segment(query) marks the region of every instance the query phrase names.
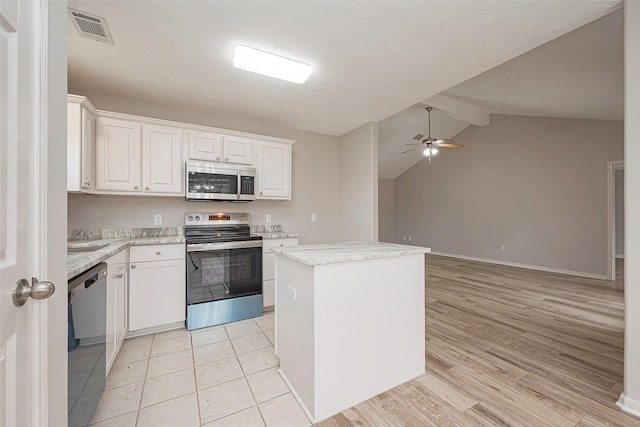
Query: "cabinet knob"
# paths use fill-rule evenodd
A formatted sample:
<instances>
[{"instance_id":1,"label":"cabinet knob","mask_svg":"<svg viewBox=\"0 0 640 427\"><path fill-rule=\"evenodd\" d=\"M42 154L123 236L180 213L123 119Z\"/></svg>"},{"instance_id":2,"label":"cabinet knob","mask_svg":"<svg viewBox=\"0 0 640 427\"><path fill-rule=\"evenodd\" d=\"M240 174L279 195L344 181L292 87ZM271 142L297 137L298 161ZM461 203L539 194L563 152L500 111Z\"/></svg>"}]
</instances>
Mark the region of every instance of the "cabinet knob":
<instances>
[{"instance_id":1,"label":"cabinet knob","mask_svg":"<svg viewBox=\"0 0 640 427\"><path fill-rule=\"evenodd\" d=\"M161 255L161 251L156 251L156 255Z\"/></svg>"},{"instance_id":2,"label":"cabinet knob","mask_svg":"<svg viewBox=\"0 0 640 427\"><path fill-rule=\"evenodd\" d=\"M145 190L149 190L151 188L149 186L145 186Z\"/></svg>"},{"instance_id":3,"label":"cabinet knob","mask_svg":"<svg viewBox=\"0 0 640 427\"><path fill-rule=\"evenodd\" d=\"M263 195L263 192L261 191L260 190L259 195Z\"/></svg>"},{"instance_id":4,"label":"cabinet knob","mask_svg":"<svg viewBox=\"0 0 640 427\"><path fill-rule=\"evenodd\" d=\"M131 266L131 269L135 269L136 267L135 263L134 265L133 263Z\"/></svg>"},{"instance_id":5,"label":"cabinet knob","mask_svg":"<svg viewBox=\"0 0 640 427\"><path fill-rule=\"evenodd\" d=\"M85 181L84 185L85 183L85 186L90 186L90 182L89 181Z\"/></svg>"},{"instance_id":6,"label":"cabinet knob","mask_svg":"<svg viewBox=\"0 0 640 427\"><path fill-rule=\"evenodd\" d=\"M135 190L138 190L139 188L138 184L137 186L136 184L134 187Z\"/></svg>"},{"instance_id":7,"label":"cabinet knob","mask_svg":"<svg viewBox=\"0 0 640 427\"><path fill-rule=\"evenodd\" d=\"M228 157L225 157L225 162L228 161Z\"/></svg>"},{"instance_id":8,"label":"cabinet knob","mask_svg":"<svg viewBox=\"0 0 640 427\"><path fill-rule=\"evenodd\" d=\"M216 157L216 160L219 161L221 159L218 155L218 157Z\"/></svg>"}]
</instances>

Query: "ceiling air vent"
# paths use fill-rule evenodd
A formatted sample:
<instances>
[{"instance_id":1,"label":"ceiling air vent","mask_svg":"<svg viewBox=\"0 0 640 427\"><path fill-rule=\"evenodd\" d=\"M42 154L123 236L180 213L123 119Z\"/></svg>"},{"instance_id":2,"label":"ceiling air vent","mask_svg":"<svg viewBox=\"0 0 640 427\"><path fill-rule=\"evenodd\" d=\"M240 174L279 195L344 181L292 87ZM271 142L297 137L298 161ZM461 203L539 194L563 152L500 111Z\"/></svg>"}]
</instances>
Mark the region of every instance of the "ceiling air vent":
<instances>
[{"instance_id":1,"label":"ceiling air vent","mask_svg":"<svg viewBox=\"0 0 640 427\"><path fill-rule=\"evenodd\" d=\"M425 137L423 136L425 135L420 134L417 134L414 138L413 136L413 140L420 140Z\"/></svg>"},{"instance_id":2,"label":"ceiling air vent","mask_svg":"<svg viewBox=\"0 0 640 427\"><path fill-rule=\"evenodd\" d=\"M113 39L106 23L106 20L102 17L78 10L69 8L69 14L73 22L81 37L82 37L114 45Z\"/></svg>"}]
</instances>

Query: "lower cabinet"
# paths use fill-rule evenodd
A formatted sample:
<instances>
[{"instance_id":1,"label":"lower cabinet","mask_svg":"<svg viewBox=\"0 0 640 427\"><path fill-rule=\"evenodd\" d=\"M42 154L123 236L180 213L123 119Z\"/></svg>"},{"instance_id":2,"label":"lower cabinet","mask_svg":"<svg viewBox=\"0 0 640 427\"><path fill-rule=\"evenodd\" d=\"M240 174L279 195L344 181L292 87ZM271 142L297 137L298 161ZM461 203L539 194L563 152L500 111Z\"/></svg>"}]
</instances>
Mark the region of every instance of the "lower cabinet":
<instances>
[{"instance_id":1,"label":"lower cabinet","mask_svg":"<svg viewBox=\"0 0 640 427\"><path fill-rule=\"evenodd\" d=\"M161 329L161 327L185 321L186 304L185 299L186 290L185 283L185 248L183 244L173 244L169 245L135 246L130 247L129 284L129 331L135 331L152 328Z\"/></svg>"},{"instance_id":2,"label":"lower cabinet","mask_svg":"<svg viewBox=\"0 0 640 427\"><path fill-rule=\"evenodd\" d=\"M275 254L271 251L275 247L289 247L298 245L298 238L285 238L281 239L263 239L263 307L275 307Z\"/></svg>"},{"instance_id":3,"label":"lower cabinet","mask_svg":"<svg viewBox=\"0 0 640 427\"><path fill-rule=\"evenodd\" d=\"M106 356L107 376L113 364L127 332L127 270L126 265L127 259L127 249L124 249L106 260L108 267L107 285L106 334Z\"/></svg>"}]
</instances>

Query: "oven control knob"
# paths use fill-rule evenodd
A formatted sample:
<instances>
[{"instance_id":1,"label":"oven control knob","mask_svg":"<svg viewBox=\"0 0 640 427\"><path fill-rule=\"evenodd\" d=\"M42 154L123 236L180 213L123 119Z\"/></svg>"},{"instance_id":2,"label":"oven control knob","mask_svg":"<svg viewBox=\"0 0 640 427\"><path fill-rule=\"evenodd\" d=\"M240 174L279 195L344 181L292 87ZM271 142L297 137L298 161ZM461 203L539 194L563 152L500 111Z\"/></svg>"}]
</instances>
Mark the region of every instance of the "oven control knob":
<instances>
[{"instance_id":1,"label":"oven control knob","mask_svg":"<svg viewBox=\"0 0 640 427\"><path fill-rule=\"evenodd\" d=\"M200 216L198 214L195 218L196 221L199 221L200 220Z\"/></svg>"},{"instance_id":2,"label":"oven control knob","mask_svg":"<svg viewBox=\"0 0 640 427\"><path fill-rule=\"evenodd\" d=\"M189 215L191 216L188 216L188 221L193 221L193 216Z\"/></svg>"}]
</instances>

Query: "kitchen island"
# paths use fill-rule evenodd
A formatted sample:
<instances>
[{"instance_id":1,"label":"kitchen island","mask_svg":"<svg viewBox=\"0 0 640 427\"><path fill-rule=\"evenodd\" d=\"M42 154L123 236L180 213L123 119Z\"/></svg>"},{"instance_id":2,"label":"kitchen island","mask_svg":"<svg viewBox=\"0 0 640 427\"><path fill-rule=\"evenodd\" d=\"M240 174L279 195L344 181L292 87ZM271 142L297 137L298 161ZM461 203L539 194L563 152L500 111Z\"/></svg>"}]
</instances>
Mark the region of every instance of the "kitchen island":
<instances>
[{"instance_id":1,"label":"kitchen island","mask_svg":"<svg viewBox=\"0 0 640 427\"><path fill-rule=\"evenodd\" d=\"M425 307L424 254L431 251L427 248L379 242L347 242L338 244L306 245L288 248L276 248L276 352L280 359L280 373L312 422L317 422L420 375L425 372Z\"/></svg>"}]
</instances>

